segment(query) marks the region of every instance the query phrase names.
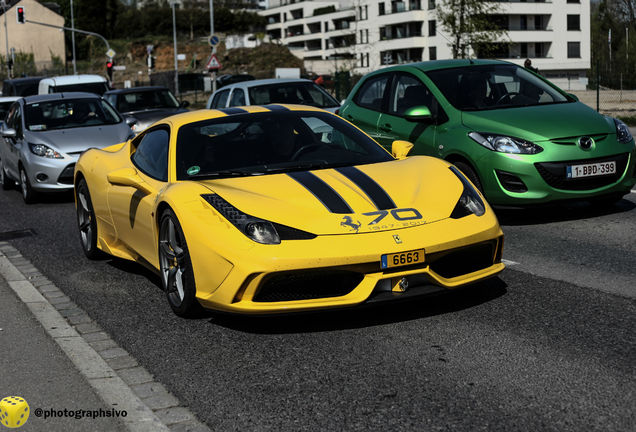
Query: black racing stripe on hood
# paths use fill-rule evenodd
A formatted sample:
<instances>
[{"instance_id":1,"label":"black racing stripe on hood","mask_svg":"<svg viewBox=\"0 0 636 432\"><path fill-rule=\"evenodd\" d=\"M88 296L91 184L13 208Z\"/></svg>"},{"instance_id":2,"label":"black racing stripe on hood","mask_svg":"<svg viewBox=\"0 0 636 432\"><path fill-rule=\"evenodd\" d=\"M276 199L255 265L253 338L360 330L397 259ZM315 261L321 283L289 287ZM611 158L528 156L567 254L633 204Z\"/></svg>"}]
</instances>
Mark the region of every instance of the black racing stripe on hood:
<instances>
[{"instance_id":1,"label":"black racing stripe on hood","mask_svg":"<svg viewBox=\"0 0 636 432\"><path fill-rule=\"evenodd\" d=\"M332 213L345 214L351 214L353 211L343 198L331 187L321 179L312 173L308 172L292 172L286 174L303 186L310 192Z\"/></svg>"},{"instance_id":2,"label":"black racing stripe on hood","mask_svg":"<svg viewBox=\"0 0 636 432\"><path fill-rule=\"evenodd\" d=\"M386 210L396 208L396 205L386 191L374 180L365 173L355 167L342 167L340 168L336 168L336 170L358 186L371 200L379 210Z\"/></svg>"},{"instance_id":3,"label":"black racing stripe on hood","mask_svg":"<svg viewBox=\"0 0 636 432\"><path fill-rule=\"evenodd\" d=\"M218 110L228 115L239 114L244 114L249 113L248 111L240 108L231 107L229 108L223 108Z\"/></svg>"},{"instance_id":4,"label":"black racing stripe on hood","mask_svg":"<svg viewBox=\"0 0 636 432\"><path fill-rule=\"evenodd\" d=\"M263 106L271 111L288 111L290 110L286 107L279 105L272 104Z\"/></svg>"}]
</instances>

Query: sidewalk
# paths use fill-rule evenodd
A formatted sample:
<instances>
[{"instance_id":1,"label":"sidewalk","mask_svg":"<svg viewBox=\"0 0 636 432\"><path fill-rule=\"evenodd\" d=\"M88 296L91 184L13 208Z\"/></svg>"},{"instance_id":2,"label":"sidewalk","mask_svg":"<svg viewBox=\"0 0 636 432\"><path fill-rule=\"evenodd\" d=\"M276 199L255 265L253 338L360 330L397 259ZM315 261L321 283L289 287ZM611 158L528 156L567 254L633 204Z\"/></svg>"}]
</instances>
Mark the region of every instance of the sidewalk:
<instances>
[{"instance_id":1,"label":"sidewalk","mask_svg":"<svg viewBox=\"0 0 636 432\"><path fill-rule=\"evenodd\" d=\"M30 414L25 426L15 430L24 431L125 431L124 427L120 420L112 417L102 418L85 418L77 419L72 417L52 418L36 417L36 408L46 411L51 409L72 411L85 410L96 410L111 411L112 406L106 406L56 343L49 337L24 303L20 301L4 279L0 275L0 399L9 396L19 396L26 400L30 408ZM10 429L0 426L0 431Z\"/></svg>"}]
</instances>

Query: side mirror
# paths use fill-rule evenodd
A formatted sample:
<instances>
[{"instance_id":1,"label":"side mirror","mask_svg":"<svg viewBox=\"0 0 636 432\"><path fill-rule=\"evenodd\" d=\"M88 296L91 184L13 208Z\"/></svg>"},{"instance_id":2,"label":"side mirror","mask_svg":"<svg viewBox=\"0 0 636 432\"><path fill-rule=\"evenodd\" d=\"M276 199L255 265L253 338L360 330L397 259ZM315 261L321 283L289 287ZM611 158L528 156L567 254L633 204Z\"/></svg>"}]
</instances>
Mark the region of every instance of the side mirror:
<instances>
[{"instance_id":1,"label":"side mirror","mask_svg":"<svg viewBox=\"0 0 636 432\"><path fill-rule=\"evenodd\" d=\"M186 100L185 100L180 103L180 107L185 108L189 107L190 106L190 102Z\"/></svg>"},{"instance_id":2,"label":"side mirror","mask_svg":"<svg viewBox=\"0 0 636 432\"><path fill-rule=\"evenodd\" d=\"M17 135L17 131L15 129L11 128L4 128L1 133L4 138L11 138L15 139Z\"/></svg>"},{"instance_id":3,"label":"side mirror","mask_svg":"<svg viewBox=\"0 0 636 432\"><path fill-rule=\"evenodd\" d=\"M567 95L574 99L574 100L578 102L579 100L579 99L576 95L571 93L567 93Z\"/></svg>"},{"instance_id":4,"label":"side mirror","mask_svg":"<svg viewBox=\"0 0 636 432\"><path fill-rule=\"evenodd\" d=\"M395 140L392 144L391 150L393 157L399 160L405 159L410 151L414 145L410 142L402 140Z\"/></svg>"},{"instance_id":5,"label":"side mirror","mask_svg":"<svg viewBox=\"0 0 636 432\"><path fill-rule=\"evenodd\" d=\"M404 116L407 121L414 122L427 122L432 120L433 118L429 108L425 105L412 107L406 110Z\"/></svg>"},{"instance_id":6,"label":"side mirror","mask_svg":"<svg viewBox=\"0 0 636 432\"><path fill-rule=\"evenodd\" d=\"M136 125L139 122L133 117L126 117L125 120L127 125L132 128L132 126Z\"/></svg>"},{"instance_id":7,"label":"side mirror","mask_svg":"<svg viewBox=\"0 0 636 432\"><path fill-rule=\"evenodd\" d=\"M131 168L125 168L111 172L107 175L107 179L110 184L117 186L121 186L132 187L148 194L150 194L152 191L146 183L140 178L135 169Z\"/></svg>"}]
</instances>

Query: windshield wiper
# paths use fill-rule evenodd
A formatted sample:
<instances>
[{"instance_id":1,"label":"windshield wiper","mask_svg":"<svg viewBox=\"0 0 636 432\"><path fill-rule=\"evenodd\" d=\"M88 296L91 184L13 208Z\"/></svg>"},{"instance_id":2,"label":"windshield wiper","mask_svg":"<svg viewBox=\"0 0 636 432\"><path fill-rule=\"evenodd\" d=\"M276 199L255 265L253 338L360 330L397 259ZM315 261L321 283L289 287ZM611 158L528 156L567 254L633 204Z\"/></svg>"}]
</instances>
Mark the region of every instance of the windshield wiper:
<instances>
[{"instance_id":1,"label":"windshield wiper","mask_svg":"<svg viewBox=\"0 0 636 432\"><path fill-rule=\"evenodd\" d=\"M265 166L263 171L266 173L286 172L295 171L318 169L334 168L338 167L355 165L355 163L348 162L344 163L329 163L324 161L320 162L313 162L299 163L294 165L281 167L273 167L269 168Z\"/></svg>"},{"instance_id":2,"label":"windshield wiper","mask_svg":"<svg viewBox=\"0 0 636 432\"><path fill-rule=\"evenodd\" d=\"M207 173L200 173L191 175L187 175L189 179L196 178L219 177L239 177L257 175L262 175L262 172L255 172L235 170L221 170L223 171L218 171Z\"/></svg>"}]
</instances>

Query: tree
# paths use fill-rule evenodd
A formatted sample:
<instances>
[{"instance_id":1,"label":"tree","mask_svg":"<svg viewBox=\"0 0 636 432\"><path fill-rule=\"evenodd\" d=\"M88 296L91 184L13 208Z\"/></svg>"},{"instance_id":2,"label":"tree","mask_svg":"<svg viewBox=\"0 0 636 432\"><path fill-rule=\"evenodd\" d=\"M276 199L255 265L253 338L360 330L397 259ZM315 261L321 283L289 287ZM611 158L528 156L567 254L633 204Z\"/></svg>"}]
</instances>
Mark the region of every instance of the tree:
<instances>
[{"instance_id":1,"label":"tree","mask_svg":"<svg viewBox=\"0 0 636 432\"><path fill-rule=\"evenodd\" d=\"M437 16L442 28L447 34L454 58L465 58L469 53L469 48L481 56L487 56L492 52L500 48L502 37L506 35L506 27L505 16L501 15L499 5L495 2L488 2L481 0L441 0L437 6Z\"/></svg>"}]
</instances>

